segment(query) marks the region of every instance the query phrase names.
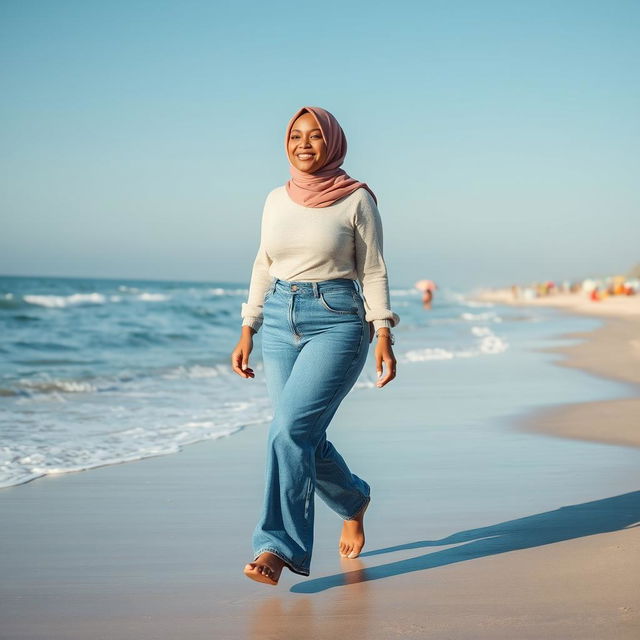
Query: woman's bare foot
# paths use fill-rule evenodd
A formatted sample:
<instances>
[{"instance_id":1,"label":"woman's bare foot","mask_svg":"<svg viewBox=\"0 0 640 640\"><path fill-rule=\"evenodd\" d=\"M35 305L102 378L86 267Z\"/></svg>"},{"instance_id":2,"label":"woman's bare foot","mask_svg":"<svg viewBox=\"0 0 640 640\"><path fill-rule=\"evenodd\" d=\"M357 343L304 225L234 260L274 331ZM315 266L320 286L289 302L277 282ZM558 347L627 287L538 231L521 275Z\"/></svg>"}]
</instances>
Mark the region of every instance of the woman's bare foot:
<instances>
[{"instance_id":1,"label":"woman's bare foot","mask_svg":"<svg viewBox=\"0 0 640 640\"><path fill-rule=\"evenodd\" d=\"M339 545L339 552L342 557L357 558L365 543L364 526L364 514L369 504L368 502L356 519L350 520L344 520Z\"/></svg>"},{"instance_id":2,"label":"woman's bare foot","mask_svg":"<svg viewBox=\"0 0 640 640\"><path fill-rule=\"evenodd\" d=\"M272 585L277 585L282 569L285 564L283 560L274 554L269 552L262 552L255 561L246 564L244 570L244 574L255 581L261 582Z\"/></svg>"}]
</instances>

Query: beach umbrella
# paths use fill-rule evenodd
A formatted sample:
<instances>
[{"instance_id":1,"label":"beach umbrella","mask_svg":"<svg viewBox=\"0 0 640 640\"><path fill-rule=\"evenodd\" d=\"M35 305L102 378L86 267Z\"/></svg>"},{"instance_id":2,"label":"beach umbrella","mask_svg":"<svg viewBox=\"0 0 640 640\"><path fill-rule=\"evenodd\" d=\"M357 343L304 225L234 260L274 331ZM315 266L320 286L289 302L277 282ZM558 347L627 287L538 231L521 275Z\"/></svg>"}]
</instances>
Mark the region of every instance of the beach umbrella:
<instances>
[{"instance_id":1,"label":"beach umbrella","mask_svg":"<svg viewBox=\"0 0 640 640\"><path fill-rule=\"evenodd\" d=\"M421 280L416 282L414 286L418 289L424 292L429 291L433 291L438 288L435 282L431 280Z\"/></svg>"}]
</instances>

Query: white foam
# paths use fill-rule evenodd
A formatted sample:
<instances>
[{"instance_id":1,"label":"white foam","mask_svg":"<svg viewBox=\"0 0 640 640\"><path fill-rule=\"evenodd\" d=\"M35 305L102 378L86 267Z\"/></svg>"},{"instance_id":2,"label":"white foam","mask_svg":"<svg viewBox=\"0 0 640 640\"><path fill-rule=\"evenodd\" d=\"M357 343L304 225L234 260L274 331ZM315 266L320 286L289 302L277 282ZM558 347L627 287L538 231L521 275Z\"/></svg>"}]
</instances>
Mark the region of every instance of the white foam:
<instances>
[{"instance_id":1,"label":"white foam","mask_svg":"<svg viewBox=\"0 0 640 640\"><path fill-rule=\"evenodd\" d=\"M408 351L401 355L398 359L403 362L419 362L431 360L443 360L455 358L455 352L440 348L426 348L422 349L416 349Z\"/></svg>"},{"instance_id":2,"label":"white foam","mask_svg":"<svg viewBox=\"0 0 640 640\"><path fill-rule=\"evenodd\" d=\"M483 307L488 308L496 306L495 305L495 304L491 302L485 302L466 300L462 299L460 302L465 305L471 307L476 307L474 308Z\"/></svg>"},{"instance_id":3,"label":"white foam","mask_svg":"<svg viewBox=\"0 0 640 640\"><path fill-rule=\"evenodd\" d=\"M197 365L185 366L181 365L170 370L163 374L162 378L171 379L186 378L190 379L207 378L212 378L229 374L229 366L218 364L213 366ZM256 368L254 365L254 371Z\"/></svg>"},{"instance_id":4,"label":"white foam","mask_svg":"<svg viewBox=\"0 0 640 640\"><path fill-rule=\"evenodd\" d=\"M489 327L475 326L471 328L471 333L479 339L474 346L464 349L427 348L410 350L400 355L397 359L402 362L418 362L438 360L448 360L456 358L466 358L477 357L483 355L494 355L504 352L508 347L506 340L494 334Z\"/></svg>"},{"instance_id":5,"label":"white foam","mask_svg":"<svg viewBox=\"0 0 640 640\"><path fill-rule=\"evenodd\" d=\"M138 299L143 301L150 302L160 302L165 301L170 299L170 296L164 294L144 292L137 296Z\"/></svg>"},{"instance_id":6,"label":"white foam","mask_svg":"<svg viewBox=\"0 0 640 640\"><path fill-rule=\"evenodd\" d=\"M242 296L246 297L249 291L245 288L231 288L215 287L207 290L211 295L222 296Z\"/></svg>"},{"instance_id":7,"label":"white foam","mask_svg":"<svg viewBox=\"0 0 640 640\"><path fill-rule=\"evenodd\" d=\"M42 393L62 392L69 393L86 393L96 391L96 387L88 382L83 382L75 380L60 380L56 379L42 380L31 380L22 378L19 381L20 386L26 389L36 391Z\"/></svg>"},{"instance_id":8,"label":"white foam","mask_svg":"<svg viewBox=\"0 0 640 640\"><path fill-rule=\"evenodd\" d=\"M463 319L469 321L489 321L499 323L504 321L497 313L493 311L488 312L477 313L465 312L461 313L460 316Z\"/></svg>"},{"instance_id":9,"label":"white foam","mask_svg":"<svg viewBox=\"0 0 640 640\"><path fill-rule=\"evenodd\" d=\"M195 387L192 381L182 385L174 382L149 394L153 399L138 400L138 396L128 391L102 394L89 401L70 403L65 413L53 412L47 407L48 396L40 396L37 401L30 400L27 411L16 413L11 419L13 441L0 448L0 488L21 484L42 476L62 474L177 452L185 445L228 436L248 426L263 424L272 418L272 411L264 386L260 384L247 391L239 380L238 385L248 399L224 401L228 388L217 398L215 388L210 386Z\"/></svg>"},{"instance_id":10,"label":"white foam","mask_svg":"<svg viewBox=\"0 0 640 640\"><path fill-rule=\"evenodd\" d=\"M45 295L25 295L23 299L26 303L52 308L63 308L71 305L86 304L105 304L106 298L103 294L97 293L83 294L77 293L67 296Z\"/></svg>"},{"instance_id":11,"label":"white foam","mask_svg":"<svg viewBox=\"0 0 640 640\"><path fill-rule=\"evenodd\" d=\"M501 338L495 335L491 335L489 336L484 336L478 346L481 353L488 354L497 354L506 351L508 347L507 343Z\"/></svg>"}]
</instances>

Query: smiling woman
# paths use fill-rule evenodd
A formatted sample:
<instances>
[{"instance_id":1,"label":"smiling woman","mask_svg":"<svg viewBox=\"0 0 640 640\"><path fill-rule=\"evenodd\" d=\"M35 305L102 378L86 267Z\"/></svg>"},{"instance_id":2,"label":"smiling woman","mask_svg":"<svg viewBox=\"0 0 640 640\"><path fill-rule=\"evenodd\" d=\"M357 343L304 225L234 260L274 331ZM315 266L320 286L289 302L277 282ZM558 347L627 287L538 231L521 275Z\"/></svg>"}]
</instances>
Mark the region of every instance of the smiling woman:
<instances>
[{"instance_id":1,"label":"smiling woman","mask_svg":"<svg viewBox=\"0 0 640 640\"><path fill-rule=\"evenodd\" d=\"M309 575L313 541L314 491L344 520L338 550L342 557L357 558L364 544L363 516L371 498L369 484L352 472L325 434L331 419L364 368L373 329L377 330L376 363L381 388L396 377L390 329L398 324L399 316L391 310L386 266L382 253L382 225L375 195L367 185L353 178L340 168L347 150L346 135L333 115L320 107L303 107L290 119L285 136L285 150L290 163L291 180L268 193L263 213L260 246L253 266L248 301L242 305L242 335L232 355L232 368L240 377L251 379L255 374L248 364L253 335L264 325L262 345L263 368L275 415L269 428L263 509L253 534L254 561L245 565L244 573L255 581L276 585L283 567L303 576ZM363 298L355 283L360 280Z\"/></svg>"},{"instance_id":2,"label":"smiling woman","mask_svg":"<svg viewBox=\"0 0 640 640\"><path fill-rule=\"evenodd\" d=\"M365 188L371 195L377 204L376 196L366 184L352 178L340 167L344 161L347 151L347 141L343 130L333 115L323 109L315 107L303 107L290 119L285 138L285 148L289 159L291 178L285 186L292 200L300 205L317 208L331 205L338 199L351 193L359 187ZM306 156L313 155L313 161Z\"/></svg>"}]
</instances>

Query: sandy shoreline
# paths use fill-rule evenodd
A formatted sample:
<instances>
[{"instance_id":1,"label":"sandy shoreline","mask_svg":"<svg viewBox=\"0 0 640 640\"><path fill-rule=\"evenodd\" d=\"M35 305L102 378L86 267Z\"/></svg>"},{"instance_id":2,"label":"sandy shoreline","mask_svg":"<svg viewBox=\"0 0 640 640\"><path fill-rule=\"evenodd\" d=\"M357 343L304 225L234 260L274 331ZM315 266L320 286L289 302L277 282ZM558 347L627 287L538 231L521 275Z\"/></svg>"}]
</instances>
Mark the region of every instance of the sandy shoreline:
<instances>
[{"instance_id":1,"label":"sandy shoreline","mask_svg":"<svg viewBox=\"0 0 640 640\"><path fill-rule=\"evenodd\" d=\"M640 322L640 295L624 296L620 295L609 296L602 300L592 301L585 293L567 294L552 294L532 299L516 298L509 289L477 289L471 299L481 301L492 302L517 306L551 306L582 314L610 317L634 317Z\"/></svg>"},{"instance_id":2,"label":"sandy shoreline","mask_svg":"<svg viewBox=\"0 0 640 640\"><path fill-rule=\"evenodd\" d=\"M0 636L3 640L170 639L176 638L230 640L389 640L395 638L494 640L601 639L636 640L640 633L640 537L633 525L640 521L640 491L615 491L598 475L599 494L559 506L551 497L536 503L536 483L527 486L525 495L514 493L497 478L490 497L502 510L504 501L520 505L509 520L473 508L473 479L459 463L459 442L430 454L431 471L421 463L431 416L421 411L421 397L432 373L413 379L408 376L382 400L371 401L366 393L353 395L331 426L344 454L376 479L376 498L367 515L367 545L361 559L341 560L334 551L340 524L318 500L316 543L310 580L285 572L277 588L249 582L240 571L249 554L248 540L260 505L264 455L263 429L249 428L221 440L190 445L177 454L50 478L0 492L0 506L5 524L1 531ZM638 444L631 420L635 398L596 403L610 412L598 416L590 402L526 414L521 421L510 421L503 438L515 440L519 429L620 444ZM561 364L620 380L636 390L635 352L625 349L637 326L632 317L611 317L596 331L572 336L586 338L579 344L551 349L568 357ZM626 485L634 489L640 481L636 448L619 447L633 474ZM463 477L455 484L438 483L437 478L449 466ZM541 468L562 481L563 459ZM522 457L504 464L530 464L525 449ZM575 443L599 453L601 445ZM392 451L395 459L381 459L381 451ZM491 462L480 460L480 467L491 473ZM477 438L472 428L462 433Z\"/></svg>"},{"instance_id":3,"label":"sandy shoreline","mask_svg":"<svg viewBox=\"0 0 640 640\"><path fill-rule=\"evenodd\" d=\"M594 316L603 319L604 325L590 332L573 332L559 337L580 339L577 344L539 350L563 355L555 364L584 370L594 375L629 384L635 397L564 406L525 415L517 424L522 427L543 432L552 435L640 447L640 296L613 296L597 302L592 301L583 295L556 295L528 300L515 300L509 290L495 290L477 294L475 300L520 306L552 306L564 312Z\"/></svg>"}]
</instances>

